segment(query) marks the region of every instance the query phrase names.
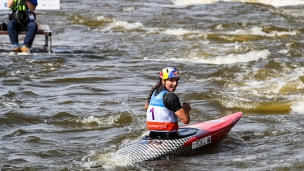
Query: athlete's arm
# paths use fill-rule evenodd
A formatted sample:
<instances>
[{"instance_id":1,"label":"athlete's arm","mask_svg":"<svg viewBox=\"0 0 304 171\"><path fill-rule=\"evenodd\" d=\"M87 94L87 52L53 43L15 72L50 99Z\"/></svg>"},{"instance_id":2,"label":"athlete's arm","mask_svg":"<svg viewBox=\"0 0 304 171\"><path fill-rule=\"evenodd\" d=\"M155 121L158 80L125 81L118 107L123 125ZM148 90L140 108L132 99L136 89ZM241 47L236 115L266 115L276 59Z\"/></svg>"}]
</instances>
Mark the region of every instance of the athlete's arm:
<instances>
[{"instance_id":1,"label":"athlete's arm","mask_svg":"<svg viewBox=\"0 0 304 171\"><path fill-rule=\"evenodd\" d=\"M14 0L8 0L7 3L7 7L9 8L13 7L13 4Z\"/></svg>"},{"instance_id":2,"label":"athlete's arm","mask_svg":"<svg viewBox=\"0 0 304 171\"><path fill-rule=\"evenodd\" d=\"M178 96L176 94L168 92L164 96L164 104L167 108L168 109L174 111L175 113L181 121L182 122L185 124L189 124L190 120L189 111L190 113L191 108L189 104L187 102L185 105L181 106L180 103Z\"/></svg>"},{"instance_id":3,"label":"athlete's arm","mask_svg":"<svg viewBox=\"0 0 304 171\"><path fill-rule=\"evenodd\" d=\"M189 124L190 120L189 111L190 113L191 108L189 104L190 103L186 103L181 109L175 112L175 113L180 119L184 124Z\"/></svg>"},{"instance_id":4,"label":"athlete's arm","mask_svg":"<svg viewBox=\"0 0 304 171\"><path fill-rule=\"evenodd\" d=\"M148 109L149 103L150 102L146 101L144 108L146 111Z\"/></svg>"}]
</instances>

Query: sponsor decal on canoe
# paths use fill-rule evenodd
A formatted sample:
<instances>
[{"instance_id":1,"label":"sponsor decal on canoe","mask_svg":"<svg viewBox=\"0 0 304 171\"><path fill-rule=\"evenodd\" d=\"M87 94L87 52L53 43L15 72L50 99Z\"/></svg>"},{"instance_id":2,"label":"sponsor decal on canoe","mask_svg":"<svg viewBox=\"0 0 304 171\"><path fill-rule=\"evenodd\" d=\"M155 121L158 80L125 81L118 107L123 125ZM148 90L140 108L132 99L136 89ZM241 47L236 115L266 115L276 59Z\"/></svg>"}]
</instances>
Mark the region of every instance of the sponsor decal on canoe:
<instances>
[{"instance_id":1,"label":"sponsor decal on canoe","mask_svg":"<svg viewBox=\"0 0 304 171\"><path fill-rule=\"evenodd\" d=\"M193 142L192 143L192 149L195 149L211 143L211 136L210 136L203 138L199 140L197 140Z\"/></svg>"}]
</instances>

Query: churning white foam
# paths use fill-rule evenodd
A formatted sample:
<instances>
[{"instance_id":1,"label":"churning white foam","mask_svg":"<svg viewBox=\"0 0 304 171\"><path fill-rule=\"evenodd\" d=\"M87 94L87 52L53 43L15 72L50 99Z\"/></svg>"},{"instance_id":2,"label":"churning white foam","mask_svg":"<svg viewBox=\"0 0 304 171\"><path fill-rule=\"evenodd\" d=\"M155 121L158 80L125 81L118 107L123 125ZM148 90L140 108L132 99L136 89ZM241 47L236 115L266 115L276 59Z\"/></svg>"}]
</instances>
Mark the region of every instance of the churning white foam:
<instances>
[{"instance_id":1,"label":"churning white foam","mask_svg":"<svg viewBox=\"0 0 304 171\"><path fill-rule=\"evenodd\" d=\"M229 64L243 62L256 61L260 59L266 59L269 55L270 54L269 50L265 50L267 49L260 51L251 51L245 54L229 54L225 56L219 56L212 59L212 58L207 60L205 63L216 64Z\"/></svg>"},{"instance_id":2,"label":"churning white foam","mask_svg":"<svg viewBox=\"0 0 304 171\"><path fill-rule=\"evenodd\" d=\"M128 157L129 156L124 155L120 155L113 153L115 152L102 153L104 152L101 153L97 151L91 151L90 154L87 155L83 157L81 162L79 162L80 165L85 168L88 169L96 168L98 171L98 169L105 170L117 170L117 168L122 167L132 166L133 164Z\"/></svg>"},{"instance_id":3,"label":"churning white foam","mask_svg":"<svg viewBox=\"0 0 304 171\"><path fill-rule=\"evenodd\" d=\"M171 0L172 3L176 5L186 5L203 4L208 4L222 1L227 2L245 2L254 3L258 3L275 6L275 7L284 6L299 5L304 4L304 0Z\"/></svg>"},{"instance_id":4,"label":"churning white foam","mask_svg":"<svg viewBox=\"0 0 304 171\"><path fill-rule=\"evenodd\" d=\"M304 68L295 66L297 68L293 69L286 67L283 71L270 71L269 77L260 79L256 79L256 77L264 72L259 68L252 68L252 71L238 73L237 77L236 79L240 82L230 83L226 83L223 88L222 95L221 103L226 107L230 108L235 107L241 107L247 109L253 109L259 106L259 103L266 104L268 102L272 102L277 103L276 107L280 106L278 104L285 104L285 107L290 106L290 114L304 114L304 98L300 92L304 89L304 85L300 78L304 76ZM280 63L278 59L276 63ZM284 65L283 61L280 65ZM254 99L261 99L256 101ZM263 99L262 101L259 100Z\"/></svg>"}]
</instances>

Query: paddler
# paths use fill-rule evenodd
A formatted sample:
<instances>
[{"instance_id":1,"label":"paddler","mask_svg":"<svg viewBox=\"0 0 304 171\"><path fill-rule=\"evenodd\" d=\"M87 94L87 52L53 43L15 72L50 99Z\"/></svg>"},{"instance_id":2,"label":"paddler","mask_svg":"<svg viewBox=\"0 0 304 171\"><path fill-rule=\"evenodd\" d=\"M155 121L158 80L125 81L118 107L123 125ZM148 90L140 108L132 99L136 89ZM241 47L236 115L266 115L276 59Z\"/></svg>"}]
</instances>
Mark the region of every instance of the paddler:
<instances>
[{"instance_id":1,"label":"paddler","mask_svg":"<svg viewBox=\"0 0 304 171\"><path fill-rule=\"evenodd\" d=\"M150 132L150 138L162 138L167 139L174 138L178 138L178 117L183 124L189 124L190 120L189 111L190 113L191 108L189 103L180 104L179 98L174 92L177 88L180 77L179 71L173 67L166 67L161 70L159 74L159 82L152 88L147 101L144 108L146 109L147 113L147 128Z\"/></svg>"}]
</instances>

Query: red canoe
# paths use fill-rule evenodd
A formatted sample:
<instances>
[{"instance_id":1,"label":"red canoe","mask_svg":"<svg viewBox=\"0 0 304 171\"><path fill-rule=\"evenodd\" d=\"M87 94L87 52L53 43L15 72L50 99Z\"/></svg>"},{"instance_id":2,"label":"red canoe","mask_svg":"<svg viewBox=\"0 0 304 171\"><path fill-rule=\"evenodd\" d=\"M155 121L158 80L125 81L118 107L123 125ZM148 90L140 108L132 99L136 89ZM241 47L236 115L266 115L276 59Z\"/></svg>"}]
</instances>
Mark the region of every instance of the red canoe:
<instances>
[{"instance_id":1,"label":"red canoe","mask_svg":"<svg viewBox=\"0 0 304 171\"><path fill-rule=\"evenodd\" d=\"M179 128L178 132L180 137L176 139L152 139L146 136L132 143L125 146L117 151L116 154L121 155L125 155L133 162L139 162L147 160L152 160L159 159L166 156L179 156L184 155L200 150L205 147L211 144L217 143L225 137L242 116L241 112L230 114L230 115L213 120L185 126Z\"/></svg>"}]
</instances>

